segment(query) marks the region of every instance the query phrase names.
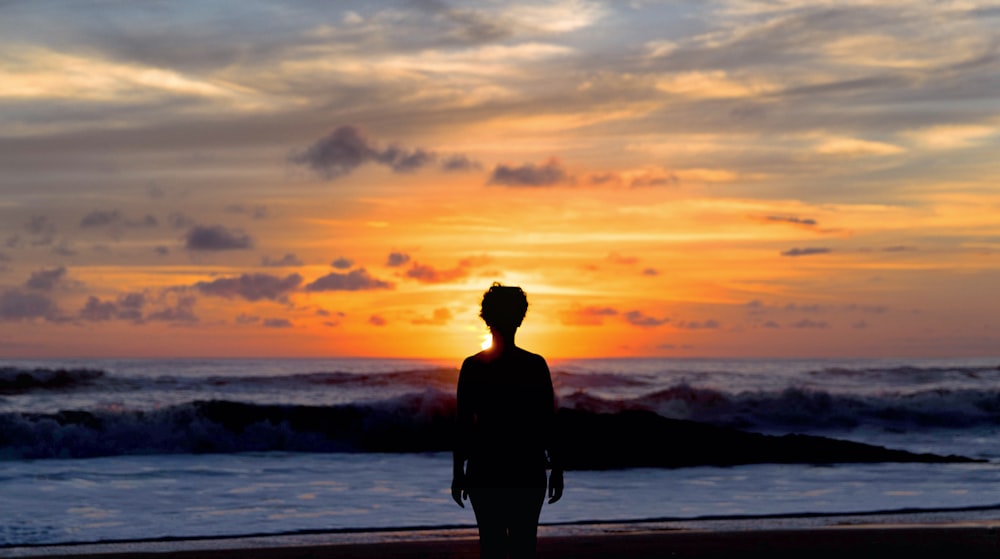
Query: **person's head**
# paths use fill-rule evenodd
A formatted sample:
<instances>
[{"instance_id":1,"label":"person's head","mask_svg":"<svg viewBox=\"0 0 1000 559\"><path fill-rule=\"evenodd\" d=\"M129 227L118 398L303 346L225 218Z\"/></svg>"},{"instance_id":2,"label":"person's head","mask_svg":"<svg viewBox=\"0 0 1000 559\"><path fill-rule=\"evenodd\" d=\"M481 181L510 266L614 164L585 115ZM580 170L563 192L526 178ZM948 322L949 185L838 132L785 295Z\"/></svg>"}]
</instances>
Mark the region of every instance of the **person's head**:
<instances>
[{"instance_id":1,"label":"person's head","mask_svg":"<svg viewBox=\"0 0 1000 559\"><path fill-rule=\"evenodd\" d=\"M482 300L480 316L492 331L503 333L510 333L516 330L521 324L528 308L527 298L523 290L516 286L507 286L494 282L492 286L485 292Z\"/></svg>"}]
</instances>

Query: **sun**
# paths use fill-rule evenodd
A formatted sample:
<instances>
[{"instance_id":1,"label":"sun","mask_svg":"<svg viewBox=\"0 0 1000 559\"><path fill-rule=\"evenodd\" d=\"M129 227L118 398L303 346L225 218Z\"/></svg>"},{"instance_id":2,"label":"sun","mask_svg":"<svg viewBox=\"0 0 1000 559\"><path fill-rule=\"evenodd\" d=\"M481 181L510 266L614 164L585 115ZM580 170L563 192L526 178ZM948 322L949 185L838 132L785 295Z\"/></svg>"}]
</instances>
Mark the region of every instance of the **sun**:
<instances>
[{"instance_id":1,"label":"sun","mask_svg":"<svg viewBox=\"0 0 1000 559\"><path fill-rule=\"evenodd\" d=\"M484 334L481 344L481 350L485 350L489 349L492 345L492 336L489 334Z\"/></svg>"}]
</instances>

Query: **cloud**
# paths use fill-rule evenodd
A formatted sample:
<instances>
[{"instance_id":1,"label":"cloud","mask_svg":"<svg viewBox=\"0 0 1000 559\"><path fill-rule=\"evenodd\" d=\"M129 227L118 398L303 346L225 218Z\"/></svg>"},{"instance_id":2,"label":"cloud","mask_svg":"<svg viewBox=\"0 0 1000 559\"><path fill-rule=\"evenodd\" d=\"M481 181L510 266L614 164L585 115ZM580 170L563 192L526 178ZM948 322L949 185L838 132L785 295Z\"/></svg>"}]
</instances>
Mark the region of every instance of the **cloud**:
<instances>
[{"instance_id":1,"label":"cloud","mask_svg":"<svg viewBox=\"0 0 1000 559\"><path fill-rule=\"evenodd\" d=\"M23 227L23 229L28 235L32 237L27 243L31 246L48 246L54 243L55 239L56 228L50 219L45 216L36 215L30 217ZM14 248L22 245L22 239L17 233L8 237L5 242L6 246L10 248Z\"/></svg>"},{"instance_id":2,"label":"cloud","mask_svg":"<svg viewBox=\"0 0 1000 559\"><path fill-rule=\"evenodd\" d=\"M784 310L789 311L798 312L802 312L815 313L820 312L824 310L824 308L817 304L799 304L793 302L785 305Z\"/></svg>"},{"instance_id":3,"label":"cloud","mask_svg":"<svg viewBox=\"0 0 1000 559\"><path fill-rule=\"evenodd\" d=\"M393 267L397 267L407 263L412 259L409 254L398 252L393 252L389 254L387 261L387 266Z\"/></svg>"},{"instance_id":4,"label":"cloud","mask_svg":"<svg viewBox=\"0 0 1000 559\"><path fill-rule=\"evenodd\" d=\"M477 171L482 169L482 164L463 155L453 155L442 158L441 165L442 170L450 172L471 171Z\"/></svg>"},{"instance_id":5,"label":"cloud","mask_svg":"<svg viewBox=\"0 0 1000 559\"><path fill-rule=\"evenodd\" d=\"M71 257L76 255L77 251L73 249L71 244L67 240L63 240L57 245L52 247L51 252L54 254L61 256L67 256Z\"/></svg>"},{"instance_id":6,"label":"cloud","mask_svg":"<svg viewBox=\"0 0 1000 559\"><path fill-rule=\"evenodd\" d=\"M253 239L240 231L231 230L221 226L196 226L189 230L185 237L185 246L188 250L197 251L216 251L249 249L253 247Z\"/></svg>"},{"instance_id":7,"label":"cloud","mask_svg":"<svg viewBox=\"0 0 1000 559\"><path fill-rule=\"evenodd\" d=\"M79 313L79 317L84 320L93 322L108 321L116 318L116 307L113 301L102 301L94 296L89 296L84 308Z\"/></svg>"},{"instance_id":8,"label":"cloud","mask_svg":"<svg viewBox=\"0 0 1000 559\"><path fill-rule=\"evenodd\" d=\"M81 320L96 322L115 320L129 320L136 323L143 323L142 311L146 303L146 295L142 293L130 293L118 297L116 301L103 301L93 295L88 298L83 308L79 311L78 316Z\"/></svg>"},{"instance_id":9,"label":"cloud","mask_svg":"<svg viewBox=\"0 0 1000 559\"><path fill-rule=\"evenodd\" d=\"M231 299L237 297L250 301L268 300L275 301L285 301L288 294L294 291L302 282L302 277L298 274L292 274L283 278L266 274L243 274L237 277L222 278L209 282L199 282L192 286L203 294Z\"/></svg>"},{"instance_id":10,"label":"cloud","mask_svg":"<svg viewBox=\"0 0 1000 559\"><path fill-rule=\"evenodd\" d=\"M812 247L800 248L796 247L780 253L782 256L793 257L805 256L831 253L832 249L824 247Z\"/></svg>"},{"instance_id":11,"label":"cloud","mask_svg":"<svg viewBox=\"0 0 1000 559\"><path fill-rule=\"evenodd\" d=\"M590 174L587 178L588 182L593 185L602 185L610 183L618 183L622 182L622 177L617 173L606 172L602 173L598 173Z\"/></svg>"},{"instance_id":12,"label":"cloud","mask_svg":"<svg viewBox=\"0 0 1000 559\"><path fill-rule=\"evenodd\" d=\"M235 319L236 324L255 324L260 322L260 317L255 315L248 315L244 313L240 313Z\"/></svg>"},{"instance_id":13,"label":"cloud","mask_svg":"<svg viewBox=\"0 0 1000 559\"><path fill-rule=\"evenodd\" d=\"M196 302L196 298L192 296L185 296L183 295L178 297L166 306L147 315L144 320L151 321L156 321L182 323L188 323L190 324L199 322L199 318L194 313L194 309Z\"/></svg>"},{"instance_id":14,"label":"cloud","mask_svg":"<svg viewBox=\"0 0 1000 559\"><path fill-rule=\"evenodd\" d=\"M242 204L233 204L226 206L225 211L228 213L242 215L247 215L254 219L264 219L268 217L268 211L266 206L261 205L249 206Z\"/></svg>"},{"instance_id":15,"label":"cloud","mask_svg":"<svg viewBox=\"0 0 1000 559\"><path fill-rule=\"evenodd\" d=\"M371 315L368 320L369 323L376 326L385 326L387 323L386 319L378 315Z\"/></svg>"},{"instance_id":16,"label":"cloud","mask_svg":"<svg viewBox=\"0 0 1000 559\"><path fill-rule=\"evenodd\" d=\"M623 314L623 316L628 323L638 327L647 328L657 327L669 322L670 318L657 318L646 314L638 310L633 310Z\"/></svg>"},{"instance_id":17,"label":"cloud","mask_svg":"<svg viewBox=\"0 0 1000 559\"><path fill-rule=\"evenodd\" d=\"M268 318L264 319L262 325L268 328L289 328L293 327L293 323L285 318Z\"/></svg>"},{"instance_id":18,"label":"cloud","mask_svg":"<svg viewBox=\"0 0 1000 559\"><path fill-rule=\"evenodd\" d=\"M599 186L607 185L612 186L626 186L632 188L638 188L664 186L675 186L681 181L677 174L656 168L644 168L642 169L620 172L611 172L593 173L587 176L587 182L592 185Z\"/></svg>"},{"instance_id":19,"label":"cloud","mask_svg":"<svg viewBox=\"0 0 1000 559\"><path fill-rule=\"evenodd\" d=\"M540 164L527 163L518 167L501 164L495 167L489 179L487 184L517 187L539 187L550 186L572 180L557 158L552 157Z\"/></svg>"},{"instance_id":20,"label":"cloud","mask_svg":"<svg viewBox=\"0 0 1000 559\"><path fill-rule=\"evenodd\" d=\"M128 219L118 210L94 210L83 217L78 225L82 229L108 227L148 228L157 227L159 223L155 216L148 214L138 219Z\"/></svg>"},{"instance_id":21,"label":"cloud","mask_svg":"<svg viewBox=\"0 0 1000 559\"><path fill-rule=\"evenodd\" d=\"M804 319L790 325L791 327L799 329L824 329L829 327L829 324L825 321L816 321L809 319Z\"/></svg>"},{"instance_id":22,"label":"cloud","mask_svg":"<svg viewBox=\"0 0 1000 559\"><path fill-rule=\"evenodd\" d=\"M460 261L455 268L444 270L439 270L429 265L424 265L416 262L405 272L405 276L416 280L423 283L433 284L434 283L445 283L467 277L474 266L489 262L489 257L479 257L477 258L467 258Z\"/></svg>"},{"instance_id":23,"label":"cloud","mask_svg":"<svg viewBox=\"0 0 1000 559\"><path fill-rule=\"evenodd\" d=\"M623 265L631 265L635 264L639 262L639 258L632 256L623 256L616 252L612 252L607 255L607 260L614 264Z\"/></svg>"},{"instance_id":24,"label":"cloud","mask_svg":"<svg viewBox=\"0 0 1000 559\"><path fill-rule=\"evenodd\" d=\"M422 149L418 149L411 151L406 150L397 146L391 146L381 152L376 154L375 160L379 163L389 166L394 172L401 173L411 172L419 169L431 163L436 159L435 155Z\"/></svg>"},{"instance_id":25,"label":"cloud","mask_svg":"<svg viewBox=\"0 0 1000 559\"><path fill-rule=\"evenodd\" d=\"M24 229L30 234L35 235L50 236L54 234L56 230L55 225L46 216L36 215L30 217L28 221L25 224Z\"/></svg>"},{"instance_id":26,"label":"cloud","mask_svg":"<svg viewBox=\"0 0 1000 559\"><path fill-rule=\"evenodd\" d=\"M478 11L466 8L457 8L449 6L444 2L433 0L414 3L413 5L417 10L425 11L434 16L427 24L435 24L440 26L437 31L442 39L446 39L449 44L467 45L504 39L512 35L511 26L513 22L507 22L493 14Z\"/></svg>"},{"instance_id":27,"label":"cloud","mask_svg":"<svg viewBox=\"0 0 1000 559\"><path fill-rule=\"evenodd\" d=\"M561 318L562 323L567 325L594 326L603 324L604 319L608 317L617 316L620 312L616 309L611 307L591 306L570 309L562 313Z\"/></svg>"},{"instance_id":28,"label":"cloud","mask_svg":"<svg viewBox=\"0 0 1000 559\"><path fill-rule=\"evenodd\" d=\"M372 277L363 267L347 273L340 273L334 272L321 277L304 287L306 292L338 291L353 291L383 289L394 289L394 284Z\"/></svg>"},{"instance_id":29,"label":"cloud","mask_svg":"<svg viewBox=\"0 0 1000 559\"><path fill-rule=\"evenodd\" d=\"M930 149L947 150L970 147L983 142L1000 131L996 125L977 124L950 124L933 126L917 130L912 130L905 133L909 138L922 147Z\"/></svg>"},{"instance_id":30,"label":"cloud","mask_svg":"<svg viewBox=\"0 0 1000 559\"><path fill-rule=\"evenodd\" d=\"M357 168L365 164L372 163L388 167L395 173L409 173L431 165L438 161L439 156L432 151L421 148L408 149L397 145L381 148L364 136L356 126L345 125L339 127L304 150L294 151L289 156L290 162L308 167L320 176L328 180L333 180L351 173ZM450 155L443 158L441 166L445 171L458 171L475 170L481 167L478 163L463 155Z\"/></svg>"},{"instance_id":31,"label":"cloud","mask_svg":"<svg viewBox=\"0 0 1000 559\"><path fill-rule=\"evenodd\" d=\"M169 226L175 229L182 229L191 227L195 225L196 221L191 217L179 212L174 212L168 215L168 222Z\"/></svg>"},{"instance_id":32,"label":"cloud","mask_svg":"<svg viewBox=\"0 0 1000 559\"><path fill-rule=\"evenodd\" d=\"M882 305L867 305L851 304L844 307L846 310L874 314L883 314L889 311L889 307Z\"/></svg>"},{"instance_id":33,"label":"cloud","mask_svg":"<svg viewBox=\"0 0 1000 559\"><path fill-rule=\"evenodd\" d=\"M818 225L815 219L807 218L800 218L796 216L783 216L771 215L760 218L760 220L766 223L785 223L808 228L812 228Z\"/></svg>"},{"instance_id":34,"label":"cloud","mask_svg":"<svg viewBox=\"0 0 1000 559\"><path fill-rule=\"evenodd\" d=\"M631 187L636 188L663 186L671 186L676 185L681 181L677 174L672 173L664 175L655 175L649 174L631 177L627 180L627 184Z\"/></svg>"},{"instance_id":35,"label":"cloud","mask_svg":"<svg viewBox=\"0 0 1000 559\"><path fill-rule=\"evenodd\" d=\"M655 276L659 275L659 271L655 268L647 267L642 270L642 274L648 276Z\"/></svg>"},{"instance_id":36,"label":"cloud","mask_svg":"<svg viewBox=\"0 0 1000 559\"><path fill-rule=\"evenodd\" d=\"M42 270L32 273L30 277L26 282L24 286L29 289L44 291L51 291L66 278L67 271L65 267L60 267L47 270Z\"/></svg>"},{"instance_id":37,"label":"cloud","mask_svg":"<svg viewBox=\"0 0 1000 559\"><path fill-rule=\"evenodd\" d=\"M128 227L139 228L149 228L158 227L159 222L154 215L147 214L138 220L125 220L124 225Z\"/></svg>"},{"instance_id":38,"label":"cloud","mask_svg":"<svg viewBox=\"0 0 1000 559\"><path fill-rule=\"evenodd\" d=\"M296 163L306 165L325 178L332 179L348 174L361 165L375 159L376 151L354 126L341 126L303 151L292 155L291 160Z\"/></svg>"},{"instance_id":39,"label":"cloud","mask_svg":"<svg viewBox=\"0 0 1000 559\"><path fill-rule=\"evenodd\" d=\"M282 258L273 260L266 255L262 257L261 265L265 267L287 267L302 266L303 262L293 253L286 253Z\"/></svg>"},{"instance_id":40,"label":"cloud","mask_svg":"<svg viewBox=\"0 0 1000 559\"><path fill-rule=\"evenodd\" d=\"M332 319L323 321L322 324L329 327L338 327L341 323L340 319L342 319L347 315L341 311L333 312L320 308L316 310L316 316L329 317Z\"/></svg>"},{"instance_id":41,"label":"cloud","mask_svg":"<svg viewBox=\"0 0 1000 559\"><path fill-rule=\"evenodd\" d=\"M117 210L106 211L96 210L83 217L79 225L82 228L102 227L113 224L121 220L121 213Z\"/></svg>"},{"instance_id":42,"label":"cloud","mask_svg":"<svg viewBox=\"0 0 1000 559\"><path fill-rule=\"evenodd\" d=\"M896 145L883 142L879 142L859 139L855 138L831 138L825 140L815 148L818 153L825 155L843 156L850 157L868 156L893 155L901 153L906 150Z\"/></svg>"},{"instance_id":43,"label":"cloud","mask_svg":"<svg viewBox=\"0 0 1000 559\"><path fill-rule=\"evenodd\" d=\"M683 322L676 324L680 328L690 330L713 329L717 329L721 327L721 325L717 320L711 319L703 321L693 321Z\"/></svg>"},{"instance_id":44,"label":"cloud","mask_svg":"<svg viewBox=\"0 0 1000 559\"><path fill-rule=\"evenodd\" d=\"M42 294L30 292L25 292L15 289L8 289L0 293L0 320L17 322L41 318L49 320L56 320L59 314L57 306L50 298Z\"/></svg>"},{"instance_id":45,"label":"cloud","mask_svg":"<svg viewBox=\"0 0 1000 559\"><path fill-rule=\"evenodd\" d=\"M429 318L418 318L411 321L411 323L421 325L443 325L448 323L452 319L453 315L449 309L442 307L434 310L432 316Z\"/></svg>"},{"instance_id":46,"label":"cloud","mask_svg":"<svg viewBox=\"0 0 1000 559\"><path fill-rule=\"evenodd\" d=\"M349 269L353 265L353 261L345 257L339 257L331 262L331 267L338 269Z\"/></svg>"}]
</instances>

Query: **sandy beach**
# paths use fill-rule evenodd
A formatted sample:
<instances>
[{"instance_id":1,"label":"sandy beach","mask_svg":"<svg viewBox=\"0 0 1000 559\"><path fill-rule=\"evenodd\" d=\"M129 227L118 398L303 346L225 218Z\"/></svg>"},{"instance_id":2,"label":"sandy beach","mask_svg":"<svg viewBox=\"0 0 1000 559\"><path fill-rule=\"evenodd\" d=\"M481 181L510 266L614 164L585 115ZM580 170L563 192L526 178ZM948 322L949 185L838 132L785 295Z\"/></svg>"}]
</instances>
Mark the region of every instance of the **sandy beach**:
<instances>
[{"instance_id":1,"label":"sandy beach","mask_svg":"<svg viewBox=\"0 0 1000 559\"><path fill-rule=\"evenodd\" d=\"M544 536L539 539L539 557L592 559L603 558L631 559L655 557L725 558L734 557L784 558L819 557L883 558L898 554L937 557L956 555L963 558L997 557L1000 552L1000 521L978 521L966 523L896 525L875 524L798 529L734 530L674 530ZM472 559L478 557L477 540L473 531L466 530L445 538L427 537L376 542L271 544L247 547L245 542L206 541L192 549L181 549L180 542L87 545L81 546L51 546L43 548L9 548L0 551L1 557L71 557L75 559L169 558L176 559L220 559L419 558L423 557Z\"/></svg>"}]
</instances>

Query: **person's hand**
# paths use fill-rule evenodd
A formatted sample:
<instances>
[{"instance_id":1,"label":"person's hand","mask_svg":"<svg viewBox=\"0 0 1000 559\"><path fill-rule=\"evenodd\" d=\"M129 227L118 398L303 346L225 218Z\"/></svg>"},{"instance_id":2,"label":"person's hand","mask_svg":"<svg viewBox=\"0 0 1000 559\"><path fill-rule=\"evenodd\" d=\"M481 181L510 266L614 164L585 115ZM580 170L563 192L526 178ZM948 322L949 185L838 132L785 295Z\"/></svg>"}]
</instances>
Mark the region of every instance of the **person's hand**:
<instances>
[{"instance_id":1,"label":"person's hand","mask_svg":"<svg viewBox=\"0 0 1000 559\"><path fill-rule=\"evenodd\" d=\"M453 478L451 486L451 492L453 499L460 507L464 508L463 500L468 500L468 493L465 486L464 474L456 474Z\"/></svg>"},{"instance_id":2,"label":"person's hand","mask_svg":"<svg viewBox=\"0 0 1000 559\"><path fill-rule=\"evenodd\" d=\"M551 504L557 502L563 496L564 484L563 471L560 469L553 469L549 477L548 486L548 494L549 498L548 503Z\"/></svg>"}]
</instances>

